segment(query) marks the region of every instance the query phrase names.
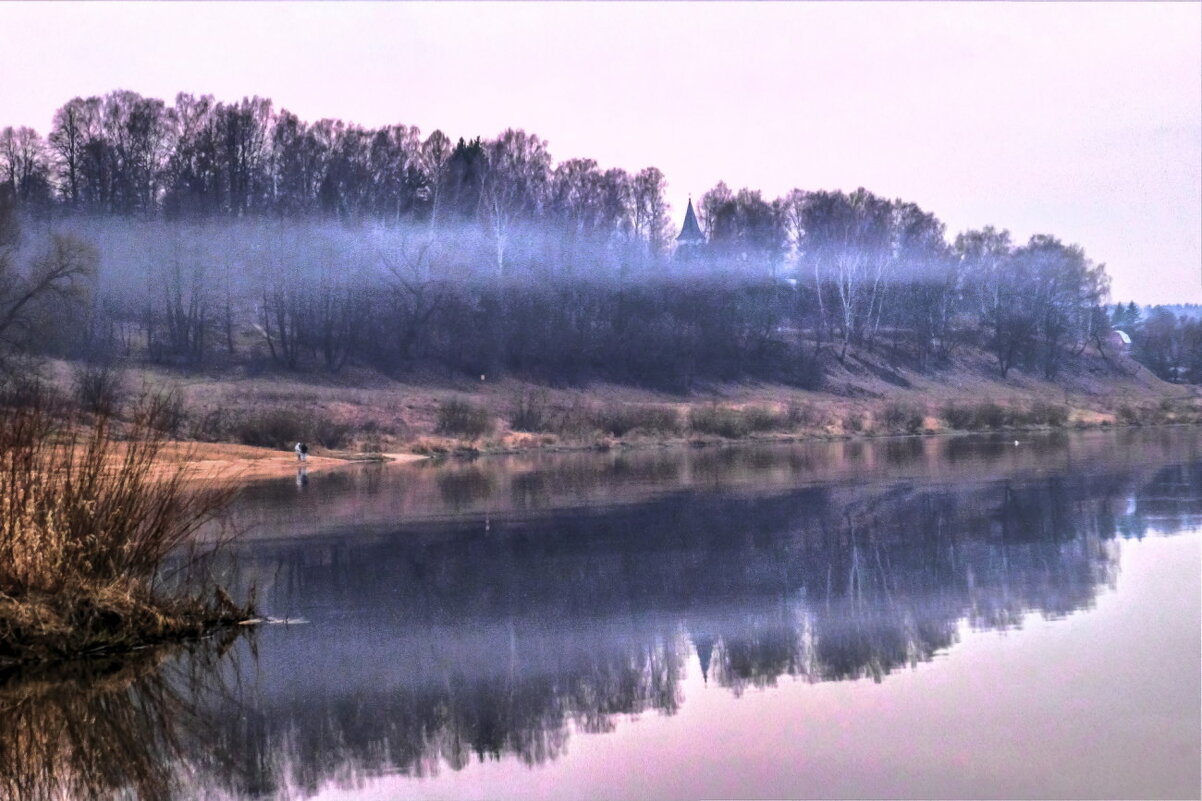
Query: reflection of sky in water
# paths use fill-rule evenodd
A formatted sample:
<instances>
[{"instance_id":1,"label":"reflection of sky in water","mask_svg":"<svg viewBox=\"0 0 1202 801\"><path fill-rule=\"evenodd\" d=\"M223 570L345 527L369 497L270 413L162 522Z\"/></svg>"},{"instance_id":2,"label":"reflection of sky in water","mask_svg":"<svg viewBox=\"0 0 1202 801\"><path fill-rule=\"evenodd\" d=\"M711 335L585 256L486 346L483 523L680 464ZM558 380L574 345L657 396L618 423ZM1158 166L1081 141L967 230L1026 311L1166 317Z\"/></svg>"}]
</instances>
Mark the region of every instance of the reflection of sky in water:
<instances>
[{"instance_id":1,"label":"reflection of sky in water","mask_svg":"<svg viewBox=\"0 0 1202 801\"><path fill-rule=\"evenodd\" d=\"M702 682L694 656L682 685L683 702L677 714L618 722L614 735L573 734L566 753L534 773L515 761L485 762L459 772L443 770L436 783L384 778L361 794L327 786L322 798L635 797L1149 797L1197 794L1198 775L1198 538L1183 537L1124 543L1120 592L1103 595L1093 611L1057 622L1030 617L1019 631L965 633L956 647L916 670L894 673L881 685L863 681L814 684L784 679L771 689L735 696ZM1151 647L1161 637L1179 642L1174 650ZM1149 618L1159 621L1149 634Z\"/></svg>"},{"instance_id":2,"label":"reflection of sky in water","mask_svg":"<svg viewBox=\"0 0 1202 801\"><path fill-rule=\"evenodd\" d=\"M222 673L224 688L198 703L214 758L191 769L220 795L510 797L1121 795L1197 794L1199 723L1199 524L1202 520L1202 468L1196 437L1057 437L1018 456L994 444L929 440L859 443L850 452L823 446L709 454L667 453L509 462L498 472L488 462L341 477L279 494L269 486L243 507L266 520L278 511L276 531L260 530L239 555L239 575L256 583L264 612L310 620L307 625L266 627L236 646ZM312 520L290 538L298 496ZM461 523L436 510L439 503L468 509ZM489 505L487 532L476 514ZM346 526L356 507L363 527Z\"/></svg>"},{"instance_id":3,"label":"reflection of sky in water","mask_svg":"<svg viewBox=\"0 0 1202 801\"><path fill-rule=\"evenodd\" d=\"M532 771L516 760L480 761L461 771L443 770L435 780L379 777L354 790L330 781L319 798L740 797L1136 797L1189 794L1197 785L1198 737L1198 592L1182 596L1178 586L1198 586L1198 539L1182 538L1125 543L1121 592L1105 595L1090 613L1055 622L1036 616L1004 634L964 630L960 644L916 670L896 673L880 685L864 681L812 684L784 679L771 688L738 696L704 683L693 651L680 686L684 701L676 713L618 720L612 733L595 735L574 729L560 758ZM1146 648L1142 634L1151 611L1174 612L1156 634L1184 639L1173 654ZM1162 568L1167 562L1178 566L1167 576Z\"/></svg>"}]
</instances>

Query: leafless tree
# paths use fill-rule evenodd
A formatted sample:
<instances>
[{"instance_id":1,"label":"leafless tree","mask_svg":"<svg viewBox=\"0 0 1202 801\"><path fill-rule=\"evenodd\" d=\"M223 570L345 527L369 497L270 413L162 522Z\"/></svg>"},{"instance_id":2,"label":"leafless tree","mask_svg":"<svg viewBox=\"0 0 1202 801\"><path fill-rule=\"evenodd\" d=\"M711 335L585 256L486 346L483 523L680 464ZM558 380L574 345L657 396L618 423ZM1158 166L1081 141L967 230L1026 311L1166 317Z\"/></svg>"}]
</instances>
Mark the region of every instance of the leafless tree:
<instances>
[{"instance_id":1,"label":"leafless tree","mask_svg":"<svg viewBox=\"0 0 1202 801\"><path fill-rule=\"evenodd\" d=\"M35 329L41 321L39 313L48 301L78 302L86 290L87 281L94 273L99 257L94 247L71 235L52 235L45 250L33 258L25 270L18 268L15 250L19 231L13 219L11 196L6 200L5 193L0 192L0 346L9 347Z\"/></svg>"}]
</instances>

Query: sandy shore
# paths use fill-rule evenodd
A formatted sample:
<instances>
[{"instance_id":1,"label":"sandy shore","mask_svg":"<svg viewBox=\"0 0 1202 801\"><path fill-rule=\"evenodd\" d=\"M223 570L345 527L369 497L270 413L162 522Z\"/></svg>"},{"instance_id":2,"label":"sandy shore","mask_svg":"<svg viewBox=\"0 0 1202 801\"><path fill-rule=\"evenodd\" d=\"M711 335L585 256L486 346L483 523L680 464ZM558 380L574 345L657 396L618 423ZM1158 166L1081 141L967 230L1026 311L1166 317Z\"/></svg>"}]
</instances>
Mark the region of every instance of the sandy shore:
<instances>
[{"instance_id":1,"label":"sandy shore","mask_svg":"<svg viewBox=\"0 0 1202 801\"><path fill-rule=\"evenodd\" d=\"M210 480L226 480L239 481L290 476L301 466L294 452L235 444L216 443L172 442L164 445L160 457L160 475L167 476L182 466L188 479L201 481ZM338 467L361 461L376 461L375 456L368 460L358 456L336 453L311 453L303 464L310 473ZM417 461L426 458L415 453L379 453L380 460L391 462Z\"/></svg>"}]
</instances>

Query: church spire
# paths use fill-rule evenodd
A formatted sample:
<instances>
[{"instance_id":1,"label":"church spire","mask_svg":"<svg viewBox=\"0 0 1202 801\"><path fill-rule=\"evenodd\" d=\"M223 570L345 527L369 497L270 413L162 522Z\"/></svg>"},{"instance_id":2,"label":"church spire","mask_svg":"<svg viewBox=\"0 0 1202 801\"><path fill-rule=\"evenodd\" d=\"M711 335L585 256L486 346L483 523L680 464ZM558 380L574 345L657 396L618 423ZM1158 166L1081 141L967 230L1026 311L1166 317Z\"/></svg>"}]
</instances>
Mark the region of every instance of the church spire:
<instances>
[{"instance_id":1,"label":"church spire","mask_svg":"<svg viewBox=\"0 0 1202 801\"><path fill-rule=\"evenodd\" d=\"M682 229L676 240L681 245L702 245L705 241L704 235L698 223L690 197L688 204Z\"/></svg>"}]
</instances>

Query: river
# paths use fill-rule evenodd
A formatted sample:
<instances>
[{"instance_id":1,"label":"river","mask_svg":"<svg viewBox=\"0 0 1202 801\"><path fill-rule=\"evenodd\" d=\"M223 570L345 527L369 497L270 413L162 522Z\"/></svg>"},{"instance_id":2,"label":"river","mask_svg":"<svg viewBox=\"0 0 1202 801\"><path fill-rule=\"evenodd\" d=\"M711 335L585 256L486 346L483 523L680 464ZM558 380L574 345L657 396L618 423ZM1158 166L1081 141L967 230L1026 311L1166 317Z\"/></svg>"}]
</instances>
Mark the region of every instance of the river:
<instances>
[{"instance_id":1,"label":"river","mask_svg":"<svg viewBox=\"0 0 1202 801\"><path fill-rule=\"evenodd\" d=\"M1194 428L1157 429L1002 437L926 438L498 457L443 463L354 467L250 485L232 515L244 534L221 571L240 592L253 586L259 608L273 621L247 635L77 678L66 689L30 690L0 728L0 774L17 797L104 796L125 788L147 797L391 799L395 798L1116 797L1199 798L1202 751L1202 434Z\"/></svg>"}]
</instances>

